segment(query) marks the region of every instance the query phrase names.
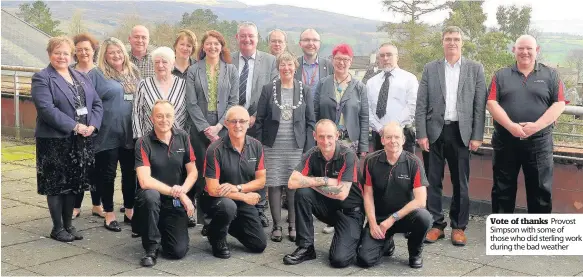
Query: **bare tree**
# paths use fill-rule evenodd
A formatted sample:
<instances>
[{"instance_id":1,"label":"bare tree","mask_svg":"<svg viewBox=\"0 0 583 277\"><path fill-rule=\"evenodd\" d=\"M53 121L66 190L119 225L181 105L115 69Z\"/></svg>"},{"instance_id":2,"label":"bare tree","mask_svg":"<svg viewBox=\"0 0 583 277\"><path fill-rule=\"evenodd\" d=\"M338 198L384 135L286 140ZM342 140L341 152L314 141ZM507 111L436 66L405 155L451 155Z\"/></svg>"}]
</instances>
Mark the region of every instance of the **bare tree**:
<instances>
[{"instance_id":1,"label":"bare tree","mask_svg":"<svg viewBox=\"0 0 583 277\"><path fill-rule=\"evenodd\" d=\"M567 57L567 66L571 68L575 68L578 72L577 77L577 83L581 82L581 76L583 72L583 49L574 49L569 52L569 53Z\"/></svg>"},{"instance_id":2,"label":"bare tree","mask_svg":"<svg viewBox=\"0 0 583 277\"><path fill-rule=\"evenodd\" d=\"M83 33L87 31L87 29L82 19L83 12L79 9L76 9L73 14L71 18L71 20L69 24L68 33L70 36L74 36L78 34Z\"/></svg>"}]
</instances>

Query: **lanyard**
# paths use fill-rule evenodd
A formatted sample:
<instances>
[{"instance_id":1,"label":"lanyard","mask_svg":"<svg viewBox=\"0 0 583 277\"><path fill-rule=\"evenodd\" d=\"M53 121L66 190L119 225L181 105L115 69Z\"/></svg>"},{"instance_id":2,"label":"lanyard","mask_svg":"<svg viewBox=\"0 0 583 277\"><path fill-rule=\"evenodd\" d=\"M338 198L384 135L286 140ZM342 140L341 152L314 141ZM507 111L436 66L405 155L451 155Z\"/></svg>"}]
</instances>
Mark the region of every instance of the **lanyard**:
<instances>
[{"instance_id":1,"label":"lanyard","mask_svg":"<svg viewBox=\"0 0 583 277\"><path fill-rule=\"evenodd\" d=\"M311 87L314 85L315 81L315 74L316 72L319 68L319 64L315 64L314 68L311 75L309 83L307 80L309 75L307 72L307 70L304 65L303 67L302 74L304 82L305 83L309 86Z\"/></svg>"}]
</instances>

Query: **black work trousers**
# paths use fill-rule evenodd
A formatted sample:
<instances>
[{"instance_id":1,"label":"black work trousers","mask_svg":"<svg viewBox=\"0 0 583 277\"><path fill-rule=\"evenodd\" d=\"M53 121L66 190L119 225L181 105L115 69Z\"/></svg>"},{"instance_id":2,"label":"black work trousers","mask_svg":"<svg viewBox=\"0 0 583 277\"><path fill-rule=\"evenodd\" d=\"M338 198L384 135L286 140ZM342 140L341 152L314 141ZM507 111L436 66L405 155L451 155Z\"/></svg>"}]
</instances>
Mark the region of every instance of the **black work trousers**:
<instances>
[{"instance_id":1,"label":"black work trousers","mask_svg":"<svg viewBox=\"0 0 583 277\"><path fill-rule=\"evenodd\" d=\"M370 233L370 229L368 223L362 233L361 243L358 249L357 263L361 266L366 267L370 267L376 265L380 260L388 245L385 241L392 238L395 233L410 233L407 243L409 256L413 257L421 255L423 248L423 242L427 233L432 225L432 215L425 209L416 209L401 219L395 222L393 226L386 231L385 235L385 239L379 240L372 237ZM385 219L376 221L380 224Z\"/></svg>"},{"instance_id":2,"label":"black work trousers","mask_svg":"<svg viewBox=\"0 0 583 277\"><path fill-rule=\"evenodd\" d=\"M167 196L161 195L158 191L149 189L145 190L139 189L136 196L136 205L132 222L132 228L137 230L142 236L142 245L146 252L153 252L162 247L162 252L167 258L179 259L185 256L188 251L189 238L188 229L188 217L184 207L174 207L172 198Z\"/></svg>"},{"instance_id":3,"label":"black work trousers","mask_svg":"<svg viewBox=\"0 0 583 277\"><path fill-rule=\"evenodd\" d=\"M451 181L453 188L453 194L450 207L450 223L452 228L465 230L469 219L469 194L470 154L468 146L465 146L461 138L458 122L453 122L444 126L439 138L435 142L430 145L430 152L423 151L423 159L427 177L430 185L427 189L428 194L427 199L427 208L433 217L433 226L442 230L448 225L444 220L442 208L442 184L446 160L449 168Z\"/></svg>"},{"instance_id":4,"label":"black work trousers","mask_svg":"<svg viewBox=\"0 0 583 277\"><path fill-rule=\"evenodd\" d=\"M134 206L134 201L137 184L136 174L134 169L135 161L134 149L128 149L121 147L102 151L95 154L95 168L92 175L92 181L97 189L97 193L100 195L103 206L104 212L113 212L114 206L114 184L117 172L117 165L119 160L122 177L122 190L124 205L125 209L132 209Z\"/></svg>"},{"instance_id":5,"label":"black work trousers","mask_svg":"<svg viewBox=\"0 0 583 277\"><path fill-rule=\"evenodd\" d=\"M523 171L527 198L527 208L529 213L551 213L552 207L552 201L551 197L553 177L553 146L552 129L541 134L536 134L526 139L522 140L509 134L502 134L495 132L492 139L492 145L494 150L493 159L493 176L494 182L491 195L492 203L492 213L513 213L515 209L516 196L517 192L517 179L521 166Z\"/></svg>"},{"instance_id":6,"label":"black work trousers","mask_svg":"<svg viewBox=\"0 0 583 277\"><path fill-rule=\"evenodd\" d=\"M93 207L94 206L101 206L101 198L98 192L97 191L97 187L95 191L90 191L90 193ZM75 203L74 208L79 209L81 208L83 200L85 195L84 193L81 193L76 195Z\"/></svg>"},{"instance_id":7,"label":"black work trousers","mask_svg":"<svg viewBox=\"0 0 583 277\"><path fill-rule=\"evenodd\" d=\"M242 201L237 201L224 197L214 197L210 196L205 192L202 198L202 207L211 219L208 236L209 241L214 242L226 238L227 234L231 235L241 242L249 251L256 253L260 253L264 251L267 245L267 237L263 229L256 207L248 204Z\"/></svg>"},{"instance_id":8,"label":"black work trousers","mask_svg":"<svg viewBox=\"0 0 583 277\"><path fill-rule=\"evenodd\" d=\"M414 128L410 127L409 128L405 127L403 130L405 137L405 142L402 149L411 153L415 153L415 132ZM381 137L379 133L373 131L372 133L373 137L373 145L374 151L384 149L384 147L381 142Z\"/></svg>"},{"instance_id":9,"label":"black work trousers","mask_svg":"<svg viewBox=\"0 0 583 277\"><path fill-rule=\"evenodd\" d=\"M210 140L204 135L204 132L198 132L194 126L191 126L190 139L191 145L196 158L195 164L198 172L198 177L195 182L194 186L187 194L192 201L197 207L201 206L204 188L206 184L204 174L205 166L206 150L210 144ZM201 208L197 208L197 224L209 225L211 219Z\"/></svg>"},{"instance_id":10,"label":"black work trousers","mask_svg":"<svg viewBox=\"0 0 583 277\"><path fill-rule=\"evenodd\" d=\"M340 268L348 266L353 263L356 258L357 249L359 242L364 221L364 210L361 206L348 209L342 209L340 205L342 202L337 200L328 198L317 192L311 188L301 188L296 190L295 195L296 223L296 228L297 234L296 245L300 247L307 247L314 244L314 227L312 214L321 221L329 225L334 226L335 230L331 245L329 252L329 259L332 266Z\"/></svg>"}]
</instances>

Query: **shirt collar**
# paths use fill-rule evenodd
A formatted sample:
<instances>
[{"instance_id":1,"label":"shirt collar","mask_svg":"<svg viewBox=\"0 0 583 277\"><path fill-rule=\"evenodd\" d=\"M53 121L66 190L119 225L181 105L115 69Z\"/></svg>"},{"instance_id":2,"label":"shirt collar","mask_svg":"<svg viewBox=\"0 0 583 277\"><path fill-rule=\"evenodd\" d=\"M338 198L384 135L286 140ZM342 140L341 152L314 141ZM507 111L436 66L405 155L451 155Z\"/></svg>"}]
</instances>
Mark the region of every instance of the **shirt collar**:
<instances>
[{"instance_id":1,"label":"shirt collar","mask_svg":"<svg viewBox=\"0 0 583 277\"><path fill-rule=\"evenodd\" d=\"M403 149L396 163L394 164L396 165L398 164L406 161L406 155L407 155ZM382 149L382 153L379 158L380 158L381 162L383 162L390 165L389 161L387 159L387 155L385 151L383 150Z\"/></svg>"},{"instance_id":2,"label":"shirt collar","mask_svg":"<svg viewBox=\"0 0 583 277\"><path fill-rule=\"evenodd\" d=\"M153 130L151 130L149 135L153 142L154 141L158 141L162 142L161 141L156 135L154 128L151 129ZM171 137L171 141L174 136L175 136L176 132L175 128L173 126L171 129L172 136Z\"/></svg>"},{"instance_id":3,"label":"shirt collar","mask_svg":"<svg viewBox=\"0 0 583 277\"><path fill-rule=\"evenodd\" d=\"M452 66L455 67L461 66L461 62L462 58L461 55L457 62ZM445 65L449 67L452 67L447 60L447 59L444 58Z\"/></svg>"},{"instance_id":4,"label":"shirt collar","mask_svg":"<svg viewBox=\"0 0 583 277\"><path fill-rule=\"evenodd\" d=\"M231 140L228 134L227 134L222 138L224 142L224 144L225 146L234 150L236 150L233 145L232 146ZM244 148L250 144L250 140L247 136L245 137Z\"/></svg>"},{"instance_id":5,"label":"shirt collar","mask_svg":"<svg viewBox=\"0 0 583 277\"><path fill-rule=\"evenodd\" d=\"M537 61L535 61L535 65L533 69L533 71L539 71L540 67L540 63ZM515 62L512 67L512 70L516 72L520 72L517 66L517 62Z\"/></svg>"},{"instance_id":6,"label":"shirt collar","mask_svg":"<svg viewBox=\"0 0 583 277\"><path fill-rule=\"evenodd\" d=\"M335 151L333 156L331 160L335 160L339 159L341 153L346 152L344 151L343 150L344 146L341 146L339 141L336 141ZM325 158L319 147L317 152L319 157L325 160Z\"/></svg>"},{"instance_id":7,"label":"shirt collar","mask_svg":"<svg viewBox=\"0 0 583 277\"><path fill-rule=\"evenodd\" d=\"M256 58L257 51L255 51L255 53L250 56L250 60L255 60ZM239 52L239 56L241 60L243 57L242 52Z\"/></svg>"},{"instance_id":8,"label":"shirt collar","mask_svg":"<svg viewBox=\"0 0 583 277\"><path fill-rule=\"evenodd\" d=\"M150 52L148 50L146 53L142 58L143 59L137 59L139 58L135 57L131 51L131 50L130 48L130 53L129 53L131 58L132 58L139 61L146 59L150 56Z\"/></svg>"},{"instance_id":9,"label":"shirt collar","mask_svg":"<svg viewBox=\"0 0 583 277\"><path fill-rule=\"evenodd\" d=\"M316 57L316 58L313 64L310 64L306 61L305 56L302 56L302 60L304 65L311 65L315 64L318 65L319 63L319 57Z\"/></svg>"}]
</instances>

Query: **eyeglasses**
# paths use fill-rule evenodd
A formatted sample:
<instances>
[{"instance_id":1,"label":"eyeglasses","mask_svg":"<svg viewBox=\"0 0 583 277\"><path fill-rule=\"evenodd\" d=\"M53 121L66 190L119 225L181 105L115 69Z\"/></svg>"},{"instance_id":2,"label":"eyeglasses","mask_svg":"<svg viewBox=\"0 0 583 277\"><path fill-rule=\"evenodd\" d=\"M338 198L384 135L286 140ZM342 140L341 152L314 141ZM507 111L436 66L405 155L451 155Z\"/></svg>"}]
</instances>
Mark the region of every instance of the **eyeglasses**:
<instances>
[{"instance_id":1,"label":"eyeglasses","mask_svg":"<svg viewBox=\"0 0 583 277\"><path fill-rule=\"evenodd\" d=\"M282 40L270 40L270 43L275 44L282 44L285 42Z\"/></svg>"},{"instance_id":2,"label":"eyeglasses","mask_svg":"<svg viewBox=\"0 0 583 277\"><path fill-rule=\"evenodd\" d=\"M301 39L302 42L309 42L316 43L321 41L318 39Z\"/></svg>"},{"instance_id":3,"label":"eyeglasses","mask_svg":"<svg viewBox=\"0 0 583 277\"><path fill-rule=\"evenodd\" d=\"M349 58L343 58L335 57L334 60L336 62L348 63L352 60Z\"/></svg>"},{"instance_id":4,"label":"eyeglasses","mask_svg":"<svg viewBox=\"0 0 583 277\"><path fill-rule=\"evenodd\" d=\"M393 53L379 53L379 57L382 58L388 57L389 58L393 56Z\"/></svg>"},{"instance_id":5,"label":"eyeglasses","mask_svg":"<svg viewBox=\"0 0 583 277\"><path fill-rule=\"evenodd\" d=\"M250 120L240 119L230 119L232 120L227 120L228 123L232 125L236 125L238 123L241 125L247 124L249 121Z\"/></svg>"},{"instance_id":6,"label":"eyeglasses","mask_svg":"<svg viewBox=\"0 0 583 277\"><path fill-rule=\"evenodd\" d=\"M84 53L82 52L89 53L92 49L90 48L76 48L75 51L76 49L76 53Z\"/></svg>"}]
</instances>

